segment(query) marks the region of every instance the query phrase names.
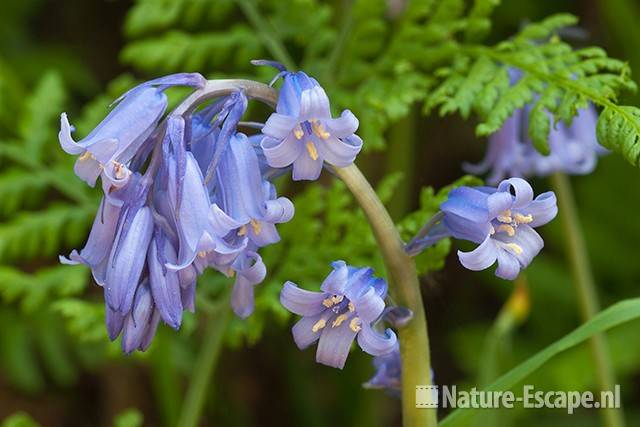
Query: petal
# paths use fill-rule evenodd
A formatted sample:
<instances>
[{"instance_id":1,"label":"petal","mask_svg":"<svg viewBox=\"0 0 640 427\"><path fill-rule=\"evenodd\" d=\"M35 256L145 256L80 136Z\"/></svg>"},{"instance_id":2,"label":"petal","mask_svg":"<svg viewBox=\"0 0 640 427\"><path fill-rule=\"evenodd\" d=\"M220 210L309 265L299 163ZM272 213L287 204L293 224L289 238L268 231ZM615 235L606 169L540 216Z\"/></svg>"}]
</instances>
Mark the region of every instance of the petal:
<instances>
[{"instance_id":1,"label":"petal","mask_svg":"<svg viewBox=\"0 0 640 427\"><path fill-rule=\"evenodd\" d=\"M114 241L118 219L120 212L120 208L114 206L103 198L95 218L86 244L80 253L80 257L85 260L88 265L93 266L97 265L108 256Z\"/></svg>"},{"instance_id":2,"label":"petal","mask_svg":"<svg viewBox=\"0 0 640 427\"><path fill-rule=\"evenodd\" d=\"M396 334L390 329L386 329L385 334L382 335L373 330L369 324L363 324L362 328L358 334L357 339L359 346L367 353L374 356L379 356L387 354L393 351L397 342Z\"/></svg>"},{"instance_id":3,"label":"petal","mask_svg":"<svg viewBox=\"0 0 640 427\"><path fill-rule=\"evenodd\" d=\"M344 295L349 276L349 271L345 262L340 260L341 261L335 261L332 265L334 269L325 279L321 285L321 290L324 292L337 295Z\"/></svg>"},{"instance_id":4,"label":"petal","mask_svg":"<svg viewBox=\"0 0 640 427\"><path fill-rule=\"evenodd\" d=\"M328 163L338 167L345 167L353 163L357 155L360 151L362 147L362 141L360 138L354 139L348 139L344 141L333 136L326 140L323 140L316 138L317 143L315 144L320 158L323 158Z\"/></svg>"},{"instance_id":5,"label":"petal","mask_svg":"<svg viewBox=\"0 0 640 427\"><path fill-rule=\"evenodd\" d=\"M277 113L272 113L262 129L262 133L267 136L277 140L282 140L288 136L299 123L297 118Z\"/></svg>"},{"instance_id":6,"label":"petal","mask_svg":"<svg viewBox=\"0 0 640 427\"><path fill-rule=\"evenodd\" d=\"M182 319L182 314L183 310L181 296L178 273L165 268L163 264L159 261L158 250L163 251L163 259L174 263L176 259L176 254L173 247L166 238L160 238L157 235L150 243L147 259L147 263L149 270L149 279L152 296L156 306L164 322L175 329L179 329Z\"/></svg>"},{"instance_id":7,"label":"petal","mask_svg":"<svg viewBox=\"0 0 640 427\"><path fill-rule=\"evenodd\" d=\"M124 353L129 354L141 346L148 328L154 309L153 302L148 284L145 280L139 287L135 295L135 301L131 312L127 315L125 320L122 341L122 349Z\"/></svg>"},{"instance_id":8,"label":"petal","mask_svg":"<svg viewBox=\"0 0 640 427\"><path fill-rule=\"evenodd\" d=\"M315 160L312 159L308 153L304 152L294 161L292 177L293 180L317 180L322 170L323 163L323 159L319 157Z\"/></svg>"},{"instance_id":9,"label":"petal","mask_svg":"<svg viewBox=\"0 0 640 427\"><path fill-rule=\"evenodd\" d=\"M518 275L520 271L520 265L518 261L513 254L504 250L499 250L497 258L498 262L498 266L496 270L495 275L506 280L514 280Z\"/></svg>"},{"instance_id":10,"label":"petal","mask_svg":"<svg viewBox=\"0 0 640 427\"><path fill-rule=\"evenodd\" d=\"M287 281L282 288L280 295L280 302L286 309L295 314L303 316L313 316L322 312L327 308L321 304L325 298L326 294L318 292L314 292L302 289L292 282Z\"/></svg>"},{"instance_id":11,"label":"petal","mask_svg":"<svg viewBox=\"0 0 640 427\"><path fill-rule=\"evenodd\" d=\"M102 171L102 167L99 162L92 157L86 157L80 156L76 161L74 165L74 171L75 175L88 184L89 186L94 187L97 179L100 175Z\"/></svg>"},{"instance_id":12,"label":"petal","mask_svg":"<svg viewBox=\"0 0 640 427\"><path fill-rule=\"evenodd\" d=\"M105 317L107 330L109 339L113 341L119 336L123 328L124 324L125 316L111 309L108 304L105 304Z\"/></svg>"},{"instance_id":13,"label":"petal","mask_svg":"<svg viewBox=\"0 0 640 427\"><path fill-rule=\"evenodd\" d=\"M262 219L265 221L275 223L284 223L289 221L293 218L295 211L293 203L287 197L280 197L275 200L268 200L266 203L266 212Z\"/></svg>"},{"instance_id":14,"label":"petal","mask_svg":"<svg viewBox=\"0 0 640 427\"><path fill-rule=\"evenodd\" d=\"M529 205L521 209L521 213L525 216L529 214L532 215L533 221L527 225L534 227L539 227L549 222L554 219L558 212L556 196L553 192L549 191L541 194L534 199Z\"/></svg>"},{"instance_id":15,"label":"petal","mask_svg":"<svg viewBox=\"0 0 640 427\"><path fill-rule=\"evenodd\" d=\"M441 210L447 214L452 214L470 221L478 223L490 221L487 198L490 196L486 193L474 188L463 186L455 189L450 192L446 201L440 205Z\"/></svg>"},{"instance_id":16,"label":"petal","mask_svg":"<svg viewBox=\"0 0 640 427\"><path fill-rule=\"evenodd\" d=\"M513 208L520 208L529 204L533 199L533 190L527 181L521 178L509 178L511 179L503 180L498 186L498 192L505 192L511 194L512 190L515 194L515 200L513 204Z\"/></svg>"},{"instance_id":17,"label":"petal","mask_svg":"<svg viewBox=\"0 0 640 427\"><path fill-rule=\"evenodd\" d=\"M349 353L352 343L358 332L353 331L345 322L340 327L325 327L321 332L316 354L316 362L339 369L343 368Z\"/></svg>"},{"instance_id":18,"label":"petal","mask_svg":"<svg viewBox=\"0 0 640 427\"><path fill-rule=\"evenodd\" d=\"M458 251L458 257L463 266L468 269L474 271L479 271L487 268L493 264L496 260L499 252L494 241L492 240L491 236L487 236L485 240L474 250L470 252L466 252Z\"/></svg>"},{"instance_id":19,"label":"petal","mask_svg":"<svg viewBox=\"0 0 640 427\"><path fill-rule=\"evenodd\" d=\"M310 89L303 90L300 96L300 109L299 118L300 122L312 119L323 119L331 117L329 102L329 100L323 88L319 86L316 86Z\"/></svg>"},{"instance_id":20,"label":"petal","mask_svg":"<svg viewBox=\"0 0 640 427\"><path fill-rule=\"evenodd\" d=\"M86 150L86 146L76 143L73 139L71 135L73 128L70 124L67 117L67 113L62 113L60 120L60 126L61 128L58 135L59 141L62 148L66 153L73 155L78 155L84 153Z\"/></svg>"},{"instance_id":21,"label":"petal","mask_svg":"<svg viewBox=\"0 0 640 427\"><path fill-rule=\"evenodd\" d=\"M195 313L195 304L196 286L196 282L194 281L188 285L180 288L182 305L184 309L192 313Z\"/></svg>"},{"instance_id":22,"label":"petal","mask_svg":"<svg viewBox=\"0 0 640 427\"><path fill-rule=\"evenodd\" d=\"M107 301L112 309L124 314L130 311L134 296L146 259L145 255L150 242L153 230L153 220L149 207L142 207L134 217L126 235L122 235L122 226L119 230L110 254L106 275L106 291Z\"/></svg>"},{"instance_id":23,"label":"petal","mask_svg":"<svg viewBox=\"0 0 640 427\"><path fill-rule=\"evenodd\" d=\"M264 137L261 142L261 146L268 164L272 167L277 168L282 168L291 165L299 157L303 154L303 144L291 133L282 139L275 139L268 136Z\"/></svg>"},{"instance_id":24,"label":"petal","mask_svg":"<svg viewBox=\"0 0 640 427\"><path fill-rule=\"evenodd\" d=\"M151 318L143 335L142 340L137 349L144 352L148 349L156 333L158 325L160 321L160 315L159 310L155 309L152 314Z\"/></svg>"},{"instance_id":25,"label":"petal","mask_svg":"<svg viewBox=\"0 0 640 427\"><path fill-rule=\"evenodd\" d=\"M514 256L523 268L526 267L541 250L544 246L544 242L537 232L528 225L522 224L517 227L517 228L514 236L509 236L502 233L494 235L494 239L497 241L508 245L513 244L518 245L521 250L516 252L508 248L510 247L505 245L506 250Z\"/></svg>"},{"instance_id":26,"label":"petal","mask_svg":"<svg viewBox=\"0 0 640 427\"><path fill-rule=\"evenodd\" d=\"M248 252L245 259L239 261L242 268L236 270L237 274L236 281L233 288L231 300L231 304L235 314L239 317L244 319L252 313L254 308L254 286L261 282L266 275L266 268L260 256L254 252Z\"/></svg>"},{"instance_id":27,"label":"petal","mask_svg":"<svg viewBox=\"0 0 640 427\"><path fill-rule=\"evenodd\" d=\"M443 219L443 223L450 235L458 239L468 240L479 244L482 243L491 230L491 225L488 221L478 222L474 222L456 215L447 213Z\"/></svg>"},{"instance_id":28,"label":"petal","mask_svg":"<svg viewBox=\"0 0 640 427\"><path fill-rule=\"evenodd\" d=\"M256 244L259 247L264 247L276 243L280 241L280 236L278 233L275 225L271 223L262 221L258 221L259 232L257 234L252 226L249 227L249 236L252 242Z\"/></svg>"},{"instance_id":29,"label":"petal","mask_svg":"<svg viewBox=\"0 0 640 427\"><path fill-rule=\"evenodd\" d=\"M292 333L294 341L299 349L302 350L308 347L314 343L319 339L322 330L313 331L313 326L324 316L328 315L321 313L314 316L309 316L301 318L292 328Z\"/></svg>"},{"instance_id":30,"label":"petal","mask_svg":"<svg viewBox=\"0 0 640 427\"><path fill-rule=\"evenodd\" d=\"M504 211L513 207L514 203L513 198L509 192L496 192L488 196L487 201L487 205L489 212L489 217L493 219L499 215Z\"/></svg>"},{"instance_id":31,"label":"petal","mask_svg":"<svg viewBox=\"0 0 640 427\"><path fill-rule=\"evenodd\" d=\"M370 287L365 293L357 298L351 300L351 301L355 307L358 317L362 318L365 323L370 323L376 320L382 313L385 307L385 301L379 296L374 287Z\"/></svg>"},{"instance_id":32,"label":"petal","mask_svg":"<svg viewBox=\"0 0 640 427\"><path fill-rule=\"evenodd\" d=\"M345 138L355 133L359 125L359 122L355 115L349 110L344 110L339 118L324 119L322 122L328 132L332 135L338 138Z\"/></svg>"}]
</instances>

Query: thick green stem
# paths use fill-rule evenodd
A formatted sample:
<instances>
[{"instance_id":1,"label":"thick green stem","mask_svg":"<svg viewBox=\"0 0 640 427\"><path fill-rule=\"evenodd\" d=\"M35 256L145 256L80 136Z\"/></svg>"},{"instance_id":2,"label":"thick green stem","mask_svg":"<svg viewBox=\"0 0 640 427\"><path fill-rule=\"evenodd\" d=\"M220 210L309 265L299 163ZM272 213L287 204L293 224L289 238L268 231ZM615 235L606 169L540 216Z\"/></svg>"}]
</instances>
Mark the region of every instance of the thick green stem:
<instances>
[{"instance_id":1,"label":"thick green stem","mask_svg":"<svg viewBox=\"0 0 640 427\"><path fill-rule=\"evenodd\" d=\"M336 168L336 173L345 183L354 196L366 215L381 250L394 295L398 303L412 310L414 317L407 325L398 331L401 345L402 373L402 403L403 427L432 427L437 425L436 409L416 408L415 394L417 385L431 385L429 344L426 319L414 260L405 253L404 245L392 220L370 184L354 164L345 168Z\"/></svg>"},{"instance_id":2,"label":"thick green stem","mask_svg":"<svg viewBox=\"0 0 640 427\"><path fill-rule=\"evenodd\" d=\"M584 323L594 317L600 309L595 283L590 267L589 259L576 208L570 181L568 177L561 173L556 173L550 178L558 199L559 215L566 234L565 238L567 256L569 260L573 278L573 282L577 293L580 313ZM614 374L607 344L604 335L598 334L591 338L590 347L597 378L598 386L601 390L613 390L615 382ZM611 427L624 427L624 421L622 409L606 409L601 411L604 425Z\"/></svg>"},{"instance_id":3,"label":"thick green stem","mask_svg":"<svg viewBox=\"0 0 640 427\"><path fill-rule=\"evenodd\" d=\"M229 299L230 292L221 302L214 314L208 321L202 346L192 373L192 379L186 394L177 427L197 427L201 416L207 394L208 387L217 362L221 347L223 335L230 316Z\"/></svg>"}]
</instances>

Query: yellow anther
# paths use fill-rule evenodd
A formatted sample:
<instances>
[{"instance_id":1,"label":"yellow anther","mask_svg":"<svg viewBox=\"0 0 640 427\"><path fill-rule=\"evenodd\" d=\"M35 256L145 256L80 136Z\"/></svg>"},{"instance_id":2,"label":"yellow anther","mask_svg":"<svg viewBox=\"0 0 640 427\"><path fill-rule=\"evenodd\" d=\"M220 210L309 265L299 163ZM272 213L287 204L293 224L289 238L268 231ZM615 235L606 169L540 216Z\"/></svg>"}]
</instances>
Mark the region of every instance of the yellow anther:
<instances>
[{"instance_id":1,"label":"yellow anther","mask_svg":"<svg viewBox=\"0 0 640 427\"><path fill-rule=\"evenodd\" d=\"M339 304L344 298L344 296L342 295L333 295L331 299L334 304Z\"/></svg>"},{"instance_id":2,"label":"yellow anther","mask_svg":"<svg viewBox=\"0 0 640 427\"><path fill-rule=\"evenodd\" d=\"M237 233L238 236L243 236L247 234L247 229L246 225L242 225L244 226L241 226Z\"/></svg>"},{"instance_id":3,"label":"yellow anther","mask_svg":"<svg viewBox=\"0 0 640 427\"><path fill-rule=\"evenodd\" d=\"M306 143L306 147L309 154L312 160L314 160L314 161L318 159L318 155L317 150L313 142L309 141L307 142Z\"/></svg>"},{"instance_id":4,"label":"yellow anther","mask_svg":"<svg viewBox=\"0 0 640 427\"><path fill-rule=\"evenodd\" d=\"M492 235L494 235L496 231L494 227L491 224L489 234Z\"/></svg>"},{"instance_id":5,"label":"yellow anther","mask_svg":"<svg viewBox=\"0 0 640 427\"><path fill-rule=\"evenodd\" d=\"M508 209L504 211L499 215L498 214L497 219L499 222L506 223L511 223L512 221L511 215L511 211Z\"/></svg>"},{"instance_id":6,"label":"yellow anther","mask_svg":"<svg viewBox=\"0 0 640 427\"><path fill-rule=\"evenodd\" d=\"M498 227L497 231L503 231L505 232L511 237L515 235L515 228L510 225L506 224L502 224Z\"/></svg>"},{"instance_id":7,"label":"yellow anther","mask_svg":"<svg viewBox=\"0 0 640 427\"><path fill-rule=\"evenodd\" d=\"M519 213L516 213L514 217L517 224L527 224L532 222L533 218L531 214L526 215L526 216Z\"/></svg>"},{"instance_id":8,"label":"yellow anther","mask_svg":"<svg viewBox=\"0 0 640 427\"><path fill-rule=\"evenodd\" d=\"M304 132L301 127L299 123L294 129L293 132L296 139L301 140L304 135Z\"/></svg>"},{"instance_id":9,"label":"yellow anther","mask_svg":"<svg viewBox=\"0 0 640 427\"><path fill-rule=\"evenodd\" d=\"M331 298L327 298L322 301L322 303L323 305L328 308L332 307L334 304Z\"/></svg>"},{"instance_id":10,"label":"yellow anther","mask_svg":"<svg viewBox=\"0 0 640 427\"><path fill-rule=\"evenodd\" d=\"M200 251L196 254L201 258L205 258L207 255L207 251Z\"/></svg>"},{"instance_id":11,"label":"yellow anther","mask_svg":"<svg viewBox=\"0 0 640 427\"><path fill-rule=\"evenodd\" d=\"M517 244L513 243L507 243L509 244L504 244L505 247L509 249L514 253L517 255L523 254L522 253L523 251L522 247Z\"/></svg>"},{"instance_id":12,"label":"yellow anther","mask_svg":"<svg viewBox=\"0 0 640 427\"><path fill-rule=\"evenodd\" d=\"M324 140L326 140L330 137L330 133L325 130L323 126L319 121L314 119L315 120L310 120L314 134L315 134L320 138Z\"/></svg>"},{"instance_id":13,"label":"yellow anther","mask_svg":"<svg viewBox=\"0 0 640 427\"><path fill-rule=\"evenodd\" d=\"M348 310L351 312L355 312L355 307L352 302L349 302L348 306Z\"/></svg>"},{"instance_id":14,"label":"yellow anther","mask_svg":"<svg viewBox=\"0 0 640 427\"><path fill-rule=\"evenodd\" d=\"M312 332L317 332L322 329L326 326L326 320L324 319L319 319L312 327Z\"/></svg>"},{"instance_id":15,"label":"yellow anther","mask_svg":"<svg viewBox=\"0 0 640 427\"><path fill-rule=\"evenodd\" d=\"M359 332L362 329L360 325L360 320L357 316L350 321L350 322L349 326L351 330L355 332Z\"/></svg>"},{"instance_id":16,"label":"yellow anther","mask_svg":"<svg viewBox=\"0 0 640 427\"><path fill-rule=\"evenodd\" d=\"M235 272L232 268L228 268L227 271L227 276L230 277L230 278L235 276Z\"/></svg>"},{"instance_id":17,"label":"yellow anther","mask_svg":"<svg viewBox=\"0 0 640 427\"><path fill-rule=\"evenodd\" d=\"M259 235L261 231L261 224L257 221L254 219L253 218L250 222L251 225L253 230L254 234Z\"/></svg>"},{"instance_id":18,"label":"yellow anther","mask_svg":"<svg viewBox=\"0 0 640 427\"><path fill-rule=\"evenodd\" d=\"M79 158L80 161L85 161L89 159L94 159L94 158L93 154L88 151L85 151Z\"/></svg>"},{"instance_id":19,"label":"yellow anther","mask_svg":"<svg viewBox=\"0 0 640 427\"><path fill-rule=\"evenodd\" d=\"M332 324L332 328L334 328L339 326L349 317L345 314L340 314L342 315L337 316L335 320L334 320Z\"/></svg>"}]
</instances>

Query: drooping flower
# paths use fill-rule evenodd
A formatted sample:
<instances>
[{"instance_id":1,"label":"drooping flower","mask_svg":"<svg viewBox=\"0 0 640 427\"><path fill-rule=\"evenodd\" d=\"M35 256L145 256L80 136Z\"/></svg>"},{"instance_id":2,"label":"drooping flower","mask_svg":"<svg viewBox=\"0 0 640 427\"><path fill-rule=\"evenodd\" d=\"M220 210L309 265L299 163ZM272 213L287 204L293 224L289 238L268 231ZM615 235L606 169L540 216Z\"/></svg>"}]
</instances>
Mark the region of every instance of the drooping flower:
<instances>
[{"instance_id":1,"label":"drooping flower","mask_svg":"<svg viewBox=\"0 0 640 427\"><path fill-rule=\"evenodd\" d=\"M261 145L268 164L275 168L283 168L293 164L293 172L292 176L294 180L314 180L319 177L324 162L339 167L345 167L352 164L362 147L362 141L355 133L359 124L357 118L348 110L343 111L339 118L332 118L330 108L329 100L324 90L315 79L308 76L303 72L289 72L280 67L283 81L276 110L269 118L261 131L264 135Z\"/></svg>"},{"instance_id":2,"label":"drooping flower","mask_svg":"<svg viewBox=\"0 0 640 427\"><path fill-rule=\"evenodd\" d=\"M555 172L561 172L574 175L590 174L596 167L598 157L609 152L597 143L596 132L597 114L592 104L587 108L579 110L570 127L562 122L552 125L549 135L549 155L544 155L537 151L528 136L528 116L531 108L528 104L525 108L516 110L505 122L502 128L490 136L486 156L480 163L475 165L468 164L462 165L465 171L475 174L490 173L486 180L490 184L494 185L506 177L516 177L547 176ZM554 120L550 115L549 120Z\"/></svg>"},{"instance_id":3,"label":"drooping flower","mask_svg":"<svg viewBox=\"0 0 640 427\"><path fill-rule=\"evenodd\" d=\"M117 105L97 127L86 137L77 143L72 139L71 133L74 129L69 123L66 113L62 113L59 140L64 151L73 155L80 155L74 167L76 174L91 186L95 185L96 180L101 174L115 186L120 186L127 182L131 172L126 165L155 130L167 106L167 98L163 90L173 86L189 86L198 88L203 87L206 81L199 73L181 73L167 76L146 82L130 90L115 101Z\"/></svg>"},{"instance_id":4,"label":"drooping flower","mask_svg":"<svg viewBox=\"0 0 640 427\"><path fill-rule=\"evenodd\" d=\"M442 222L452 236L458 239L468 240L480 245L471 252L458 252L459 259L466 268L476 271L485 269L497 262L496 276L510 280L516 278L521 269L526 267L544 246L543 240L534 229L551 221L557 214L556 198L554 192L545 192L534 199L532 187L524 180L517 177L501 181L497 188L485 187L460 187L450 192L447 200L440 206L445 215Z\"/></svg>"},{"instance_id":5,"label":"drooping flower","mask_svg":"<svg viewBox=\"0 0 640 427\"><path fill-rule=\"evenodd\" d=\"M373 364L376 371L373 377L363 385L365 388L374 389L383 389L395 396L399 396L401 388L401 365L400 348L397 342L390 353L374 357Z\"/></svg>"},{"instance_id":6,"label":"drooping flower","mask_svg":"<svg viewBox=\"0 0 640 427\"><path fill-rule=\"evenodd\" d=\"M301 350L318 341L316 361L329 366L342 369L346 361L353 340L357 337L358 345L367 353L376 356L391 352L397 340L395 333L388 328L383 336L373 329L372 325L383 313L385 306L384 298L388 289L384 279L374 278L372 268L358 268L347 266L344 261L337 261L332 264L333 270L322 283L320 292L314 292L301 289L292 282L286 282L280 294L281 304L290 311L303 317L292 328L294 341Z\"/></svg>"}]
</instances>

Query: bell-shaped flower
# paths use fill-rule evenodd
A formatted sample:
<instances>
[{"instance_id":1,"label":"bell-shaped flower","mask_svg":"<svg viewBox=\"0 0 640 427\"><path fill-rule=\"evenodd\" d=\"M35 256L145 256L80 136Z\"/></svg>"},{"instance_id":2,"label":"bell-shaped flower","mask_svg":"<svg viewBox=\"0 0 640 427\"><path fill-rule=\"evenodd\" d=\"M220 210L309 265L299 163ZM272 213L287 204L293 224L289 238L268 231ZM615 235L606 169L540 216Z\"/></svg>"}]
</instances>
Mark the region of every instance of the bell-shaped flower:
<instances>
[{"instance_id":1,"label":"bell-shaped flower","mask_svg":"<svg viewBox=\"0 0 640 427\"><path fill-rule=\"evenodd\" d=\"M93 223L86 245L80 252L73 250L67 258L63 256L59 257L60 262L64 264L83 264L90 267L95 281L102 286L105 280L107 263L116 233L116 231L121 209L103 198Z\"/></svg>"},{"instance_id":2,"label":"bell-shaped flower","mask_svg":"<svg viewBox=\"0 0 640 427\"><path fill-rule=\"evenodd\" d=\"M167 107L167 98L163 90L173 86L188 86L202 88L207 81L198 73L181 73L167 76L146 82L134 88L115 101L117 105L97 127L85 138L75 143L71 135L74 129L69 123L66 113L61 114L61 129L59 133L59 140L63 150L70 154L79 156L74 167L75 173L92 187L100 174L117 186L123 185L131 174L126 165L133 157L140 147L151 136Z\"/></svg>"},{"instance_id":3,"label":"bell-shaped flower","mask_svg":"<svg viewBox=\"0 0 640 427\"><path fill-rule=\"evenodd\" d=\"M153 217L149 206L145 206L130 214L131 220L127 219L127 212L123 211L114 242L111 250L106 268L106 275L105 282L107 302L112 309L124 315L131 310L133 299L145 265L146 255L153 232Z\"/></svg>"},{"instance_id":4,"label":"bell-shaped flower","mask_svg":"<svg viewBox=\"0 0 640 427\"><path fill-rule=\"evenodd\" d=\"M217 193L216 204L235 221L241 225L237 233L241 236L247 235L248 239L260 247L277 242L280 238L276 230L275 224L287 222L294 216L294 207L290 200L284 197L277 197L274 185L263 179L260 170L258 157L254 149L244 134L238 133L232 139L221 159L217 173Z\"/></svg>"},{"instance_id":5,"label":"bell-shaped flower","mask_svg":"<svg viewBox=\"0 0 640 427\"><path fill-rule=\"evenodd\" d=\"M145 279L137 288L131 312L127 314L123 321L122 332L122 349L125 354L129 354L136 350L145 351L150 345L152 340L155 335L160 318L160 313L156 308L149 287L148 280Z\"/></svg>"},{"instance_id":6,"label":"bell-shaped flower","mask_svg":"<svg viewBox=\"0 0 640 427\"><path fill-rule=\"evenodd\" d=\"M522 178L511 178L501 182L497 188L483 187L459 187L450 192L447 200L439 206L444 213L443 223L452 237L471 241L480 245L471 252L458 252L459 259L466 268L476 271L485 269L497 262L496 276L513 281L520 271L528 265L544 246L543 240L534 229L551 221L557 214L556 198L554 192L545 192L534 199L532 187Z\"/></svg>"},{"instance_id":7,"label":"bell-shaped flower","mask_svg":"<svg viewBox=\"0 0 640 427\"><path fill-rule=\"evenodd\" d=\"M166 263L176 263L177 259L176 251L170 241L160 228L156 228L154 232L154 236L149 246L147 257L147 262L149 273L149 280L151 292L154 301L163 321L175 329L179 328L181 324L183 311L182 294L180 283L179 273L166 267Z\"/></svg>"},{"instance_id":8,"label":"bell-shaped flower","mask_svg":"<svg viewBox=\"0 0 640 427\"><path fill-rule=\"evenodd\" d=\"M234 312L240 318L246 318L254 311L254 287L263 281L266 275L266 268L259 253L249 250L238 256L231 267L236 274L236 279L233 288L231 298L231 305Z\"/></svg>"},{"instance_id":9,"label":"bell-shaped flower","mask_svg":"<svg viewBox=\"0 0 640 427\"><path fill-rule=\"evenodd\" d=\"M358 127L358 119L348 110L343 111L339 118L332 118L329 100L324 90L315 79L309 77L303 72L282 72L283 82L276 110L268 119L262 130L264 136L261 145L268 164L275 168L283 168L293 164L293 172L292 176L294 180L314 180L319 177L324 162L339 167L345 167L353 163L362 146L362 141L355 133Z\"/></svg>"},{"instance_id":10,"label":"bell-shaped flower","mask_svg":"<svg viewBox=\"0 0 640 427\"><path fill-rule=\"evenodd\" d=\"M290 311L303 317L292 328L294 341L301 350L319 341L315 361L326 365L342 369L345 363L353 340L357 337L358 345L367 353L376 356L386 354L392 351L397 340L395 333L388 328L383 336L375 331L372 325L384 312L387 286L383 279L374 278L372 268L356 268L347 266L344 261L337 261L332 264L333 270L321 285L321 293L301 289L292 282L286 282L280 294L281 304Z\"/></svg>"},{"instance_id":11,"label":"bell-shaped flower","mask_svg":"<svg viewBox=\"0 0 640 427\"><path fill-rule=\"evenodd\" d=\"M363 385L365 388L374 389L382 389L395 396L400 396L401 384L401 360L399 344L397 341L391 352L378 356L374 357L373 362L375 373L373 377Z\"/></svg>"}]
</instances>

